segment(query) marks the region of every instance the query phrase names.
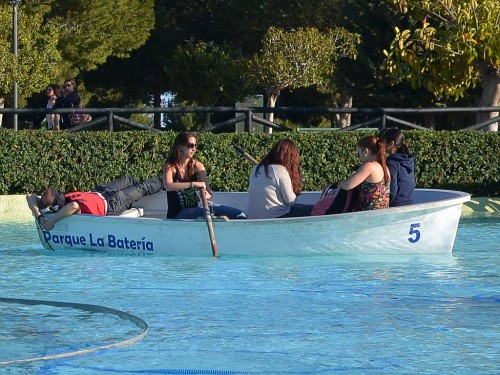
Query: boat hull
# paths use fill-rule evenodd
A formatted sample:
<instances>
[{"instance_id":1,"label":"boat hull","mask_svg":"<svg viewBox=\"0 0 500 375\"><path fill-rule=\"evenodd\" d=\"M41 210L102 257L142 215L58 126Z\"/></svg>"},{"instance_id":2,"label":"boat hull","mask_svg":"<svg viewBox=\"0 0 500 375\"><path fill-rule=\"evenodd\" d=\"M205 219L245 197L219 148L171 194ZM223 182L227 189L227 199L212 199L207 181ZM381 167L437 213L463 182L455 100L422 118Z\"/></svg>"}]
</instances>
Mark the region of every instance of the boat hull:
<instances>
[{"instance_id":1,"label":"boat hull","mask_svg":"<svg viewBox=\"0 0 500 375\"><path fill-rule=\"evenodd\" d=\"M297 256L321 254L440 254L452 252L463 203L471 198L467 193L426 189L416 194L421 202L408 206L387 209L311 217L276 219L213 221L217 245L221 256L237 255ZM160 218L166 209L164 197L153 196L136 204L145 207L146 217L126 217L75 215L60 221L50 233L38 228L41 243L47 248L57 252L72 249L125 253L194 256L211 256L211 244L205 220L172 220ZM246 193L217 193L213 199L217 202L238 206L246 205ZM302 202L314 202L319 194L311 192L301 195Z\"/></svg>"}]
</instances>

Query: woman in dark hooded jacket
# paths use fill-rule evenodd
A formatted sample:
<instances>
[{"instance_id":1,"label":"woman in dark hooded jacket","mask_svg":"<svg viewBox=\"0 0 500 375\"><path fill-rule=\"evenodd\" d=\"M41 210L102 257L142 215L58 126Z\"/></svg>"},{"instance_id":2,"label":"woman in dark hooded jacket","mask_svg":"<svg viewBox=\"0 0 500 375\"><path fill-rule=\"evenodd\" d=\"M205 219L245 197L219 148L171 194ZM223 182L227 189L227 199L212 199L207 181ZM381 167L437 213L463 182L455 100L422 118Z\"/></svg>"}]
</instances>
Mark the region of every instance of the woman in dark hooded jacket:
<instances>
[{"instance_id":1,"label":"woman in dark hooded jacket","mask_svg":"<svg viewBox=\"0 0 500 375\"><path fill-rule=\"evenodd\" d=\"M386 160L391 175L390 192L390 207L393 207L413 204L413 198L415 187L415 178L414 173L415 169L413 156L411 155L405 142L405 138L401 130L394 128L385 128L379 134L379 139L385 143L387 152L389 155Z\"/></svg>"}]
</instances>

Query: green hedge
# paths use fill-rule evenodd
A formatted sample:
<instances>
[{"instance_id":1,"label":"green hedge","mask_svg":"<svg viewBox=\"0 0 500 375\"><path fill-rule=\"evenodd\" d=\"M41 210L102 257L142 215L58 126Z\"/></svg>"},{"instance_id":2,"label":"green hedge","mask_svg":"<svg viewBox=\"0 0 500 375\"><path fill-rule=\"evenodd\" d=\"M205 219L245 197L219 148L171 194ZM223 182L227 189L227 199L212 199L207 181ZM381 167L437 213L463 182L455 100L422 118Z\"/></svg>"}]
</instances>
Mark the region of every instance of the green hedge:
<instances>
[{"instance_id":1,"label":"green hedge","mask_svg":"<svg viewBox=\"0 0 500 375\"><path fill-rule=\"evenodd\" d=\"M138 131L124 132L84 132L80 133L2 130L0 134L0 145L2 152L0 163L0 194L21 194L32 191L39 192L49 185L65 190L89 190L99 183L106 182L123 175L132 175L141 179L161 174L163 164L176 133L166 132L159 134ZM238 144L257 159L261 158L279 138L288 137L296 142L301 152L304 190L319 190L328 182L343 179L356 170L358 163L355 144L360 137L374 132L340 132L302 133L298 132L266 134L231 133L221 134L199 133L201 147L196 156L205 164L213 189L217 191L243 191L247 189L251 164L240 156L232 147L234 143ZM416 160L417 187L452 189L466 191L476 196L498 197L500 188L500 164L499 160L500 140L498 133L460 131L456 132L406 131L408 145Z\"/></svg>"}]
</instances>

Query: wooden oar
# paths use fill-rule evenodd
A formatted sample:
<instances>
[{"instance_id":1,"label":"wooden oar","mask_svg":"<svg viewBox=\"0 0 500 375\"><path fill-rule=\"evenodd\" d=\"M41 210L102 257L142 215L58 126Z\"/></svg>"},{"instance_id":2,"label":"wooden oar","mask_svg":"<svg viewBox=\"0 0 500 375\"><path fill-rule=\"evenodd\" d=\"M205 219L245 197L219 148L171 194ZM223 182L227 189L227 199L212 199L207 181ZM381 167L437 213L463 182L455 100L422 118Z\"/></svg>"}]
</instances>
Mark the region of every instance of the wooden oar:
<instances>
[{"instance_id":1,"label":"wooden oar","mask_svg":"<svg viewBox=\"0 0 500 375\"><path fill-rule=\"evenodd\" d=\"M200 193L204 208L204 212L205 220L207 225L210 238L213 256L214 257L218 257L218 249L215 237L215 233L214 233L212 217L208 203L208 202L205 195L205 190L203 187L201 190L200 188Z\"/></svg>"},{"instance_id":2,"label":"wooden oar","mask_svg":"<svg viewBox=\"0 0 500 375\"><path fill-rule=\"evenodd\" d=\"M248 160L254 165L258 165L258 161L250 155L242 148L239 146L235 144L233 146L235 150Z\"/></svg>"}]
</instances>

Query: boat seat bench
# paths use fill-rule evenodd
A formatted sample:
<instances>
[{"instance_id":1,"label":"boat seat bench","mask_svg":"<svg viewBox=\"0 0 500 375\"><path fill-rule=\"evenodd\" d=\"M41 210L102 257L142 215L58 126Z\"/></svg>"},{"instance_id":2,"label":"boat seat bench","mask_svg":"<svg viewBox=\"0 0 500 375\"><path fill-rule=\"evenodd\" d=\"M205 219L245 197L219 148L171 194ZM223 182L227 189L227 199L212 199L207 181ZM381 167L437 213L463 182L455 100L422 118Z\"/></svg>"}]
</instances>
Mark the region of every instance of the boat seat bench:
<instances>
[{"instance_id":1,"label":"boat seat bench","mask_svg":"<svg viewBox=\"0 0 500 375\"><path fill-rule=\"evenodd\" d=\"M135 207L125 211L121 214L118 216L123 217L142 217L144 214L144 209L139 207Z\"/></svg>"}]
</instances>

